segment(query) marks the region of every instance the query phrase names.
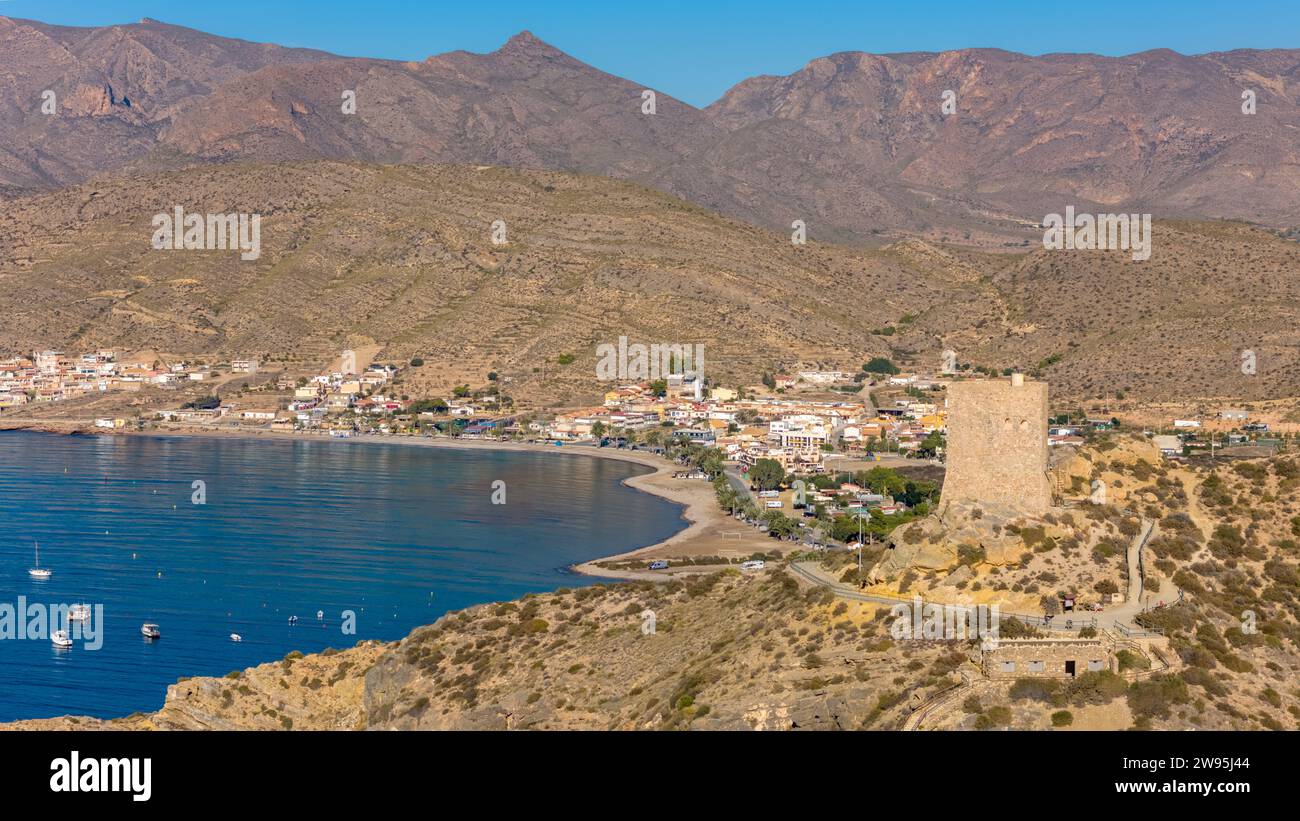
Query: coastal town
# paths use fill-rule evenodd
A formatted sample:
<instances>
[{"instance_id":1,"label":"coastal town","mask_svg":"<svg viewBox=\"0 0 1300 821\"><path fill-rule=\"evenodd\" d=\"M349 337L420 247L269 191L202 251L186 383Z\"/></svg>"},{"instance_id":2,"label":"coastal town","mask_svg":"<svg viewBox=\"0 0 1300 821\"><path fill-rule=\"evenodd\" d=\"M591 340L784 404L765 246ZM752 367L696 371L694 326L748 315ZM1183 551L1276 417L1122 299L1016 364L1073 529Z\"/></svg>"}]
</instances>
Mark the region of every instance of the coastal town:
<instances>
[{"instance_id":1,"label":"coastal town","mask_svg":"<svg viewBox=\"0 0 1300 821\"><path fill-rule=\"evenodd\" d=\"M516 446L629 456L660 469L631 479L628 484L685 503L692 523L678 538L572 567L577 572L638 583L754 577L780 571L797 587L866 609L939 601L960 614L999 602L1002 635L979 649L962 682L931 688L897 717L903 729L970 724L969 695L1041 679L1124 684L1180 668L1162 632L1166 605L1183 603L1186 578L1172 574L1167 541L1181 524L1161 493L1222 457L1224 466L1283 449L1285 440L1245 409L1225 408L1204 419L1178 418L1157 430L1137 430L1104 413L1048 413L1047 384L1022 375L911 372L875 359L859 372L796 370L730 390L679 376L611 387L597 404L547 414L520 408L494 387L455 390L448 401L404 396L403 367L391 362L352 367L354 352L344 351L342 368L311 375L267 374L252 360L157 367L103 350L92 359L47 352L6 362L5 387L29 397L23 408L73 406L87 395L174 390L194 382L229 386L223 398L210 394L128 417L96 417L93 433L177 432L301 436ZM1132 540L1122 568L1110 560L1124 536ZM974 534L979 548L956 543L958 534ZM997 715L973 720L976 728L1004 719ZM1230 470L1245 477L1260 475L1248 465ZM1098 486L1114 488L1115 497L1097 496ZM1080 547L1092 560L1068 559ZM1166 533L1148 547L1157 525Z\"/></svg>"},{"instance_id":2,"label":"coastal town","mask_svg":"<svg viewBox=\"0 0 1300 821\"><path fill-rule=\"evenodd\" d=\"M757 501L769 512L790 509L791 498L776 498L776 486L759 488L754 479L761 464L783 477L846 477L873 467L943 466L950 387L955 382L993 378L990 374L955 367L938 372L908 371L883 358L872 359L858 371L795 369L765 374L758 385L716 387L695 376L667 373L664 378L609 386L597 403L551 411L519 406L506 392L510 380L490 372L481 387L456 386L446 398L408 395L402 378L424 362L357 364L357 353L347 349L329 368L317 373L272 372L253 357L217 361L101 350L76 354L47 350L0 358L0 427L56 427L51 419L96 432L203 431L250 434L268 432L339 438L387 436L598 447L664 454L673 446L715 450L737 478L765 495ZM1140 428L1166 458L1177 460L1205 455L1266 455L1279 451L1290 432L1274 433L1246 409L1224 407ZM1135 425L1097 406L1049 416L1047 444L1080 446L1096 435ZM808 511L832 501L843 507L867 506L884 517L905 513L918 501L845 482L843 492L827 495L829 481L820 479Z\"/></svg>"}]
</instances>

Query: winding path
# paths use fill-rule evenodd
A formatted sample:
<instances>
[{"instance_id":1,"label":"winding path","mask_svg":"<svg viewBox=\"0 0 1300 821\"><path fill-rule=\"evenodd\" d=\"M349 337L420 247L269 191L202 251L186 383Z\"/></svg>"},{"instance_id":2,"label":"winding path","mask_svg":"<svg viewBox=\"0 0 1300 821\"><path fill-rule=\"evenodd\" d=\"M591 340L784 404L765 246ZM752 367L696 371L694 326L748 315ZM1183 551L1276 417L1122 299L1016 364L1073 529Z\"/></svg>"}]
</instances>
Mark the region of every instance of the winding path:
<instances>
[{"instance_id":1,"label":"winding path","mask_svg":"<svg viewBox=\"0 0 1300 821\"><path fill-rule=\"evenodd\" d=\"M1081 612L1076 618L1069 618L1076 626L1064 629L1063 619L1058 617L1046 628L1054 632L1075 632L1087 626L1103 629L1114 628L1129 637L1146 631L1133 624L1133 618L1153 604L1152 595L1143 591L1144 564L1142 552L1155 530L1155 522L1142 518L1139 532L1134 537L1127 550L1128 574L1128 589L1125 601L1121 604L1096 613ZM815 561L790 562L788 568L800 578L828 589L837 596L850 600L892 605L902 602L911 602L913 598L888 596L862 592L838 581ZM1002 611L1001 617L1013 617L1041 627L1043 621L1040 617ZM923 604L956 604L953 602L927 602ZM1163 584L1161 592L1154 596L1165 596ZM1177 595L1176 588L1169 584L1169 588ZM1169 603L1172 599L1158 599Z\"/></svg>"}]
</instances>

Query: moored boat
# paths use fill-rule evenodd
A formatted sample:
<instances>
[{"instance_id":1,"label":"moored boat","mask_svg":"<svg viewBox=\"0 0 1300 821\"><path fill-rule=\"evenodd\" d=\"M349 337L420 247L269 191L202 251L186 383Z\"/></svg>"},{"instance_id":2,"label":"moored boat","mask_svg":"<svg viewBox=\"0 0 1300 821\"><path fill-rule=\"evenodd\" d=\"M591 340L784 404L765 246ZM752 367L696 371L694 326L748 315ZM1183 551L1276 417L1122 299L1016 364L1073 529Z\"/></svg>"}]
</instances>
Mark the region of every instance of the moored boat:
<instances>
[{"instance_id":1,"label":"moored boat","mask_svg":"<svg viewBox=\"0 0 1300 821\"><path fill-rule=\"evenodd\" d=\"M33 567L28 570L30 576L37 579L49 579L52 575L52 570L40 567L39 554L39 544L35 544L35 562Z\"/></svg>"}]
</instances>

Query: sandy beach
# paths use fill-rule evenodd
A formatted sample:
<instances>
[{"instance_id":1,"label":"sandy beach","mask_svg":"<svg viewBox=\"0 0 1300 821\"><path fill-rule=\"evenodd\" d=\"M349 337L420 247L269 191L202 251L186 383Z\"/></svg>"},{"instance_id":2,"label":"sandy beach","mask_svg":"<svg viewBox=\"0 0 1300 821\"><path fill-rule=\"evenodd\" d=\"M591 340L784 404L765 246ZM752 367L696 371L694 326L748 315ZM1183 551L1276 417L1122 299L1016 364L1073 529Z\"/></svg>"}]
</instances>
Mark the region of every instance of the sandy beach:
<instances>
[{"instance_id":1,"label":"sandy beach","mask_svg":"<svg viewBox=\"0 0 1300 821\"><path fill-rule=\"evenodd\" d=\"M679 504L688 526L664 541L571 566L573 572L606 578L662 581L673 576L706 572L717 568L713 565L696 565L663 571L600 568L599 563L641 560L648 562L658 559L693 559L716 556L734 560L772 549L773 540L729 516L718 508L713 487L708 481L672 478L682 467L662 457L650 453L589 446L556 446L547 444L389 435L356 435L336 439L324 435L252 429L244 430L213 429L188 426L162 427L141 432L129 431L102 431L88 427L84 422L64 425L43 419L39 424L2 427L68 434L119 436L159 436L322 441L345 444L382 444L467 450L496 450L578 455L632 462L654 470L625 480L626 485Z\"/></svg>"}]
</instances>

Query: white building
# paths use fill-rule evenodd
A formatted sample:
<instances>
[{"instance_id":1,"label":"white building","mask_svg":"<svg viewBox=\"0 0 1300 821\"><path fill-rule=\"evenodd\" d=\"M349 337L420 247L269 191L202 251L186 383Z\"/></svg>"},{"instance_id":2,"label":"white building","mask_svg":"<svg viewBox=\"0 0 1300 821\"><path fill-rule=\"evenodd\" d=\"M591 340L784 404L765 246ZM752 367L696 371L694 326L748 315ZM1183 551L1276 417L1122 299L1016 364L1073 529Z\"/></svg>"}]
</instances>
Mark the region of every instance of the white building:
<instances>
[{"instance_id":1,"label":"white building","mask_svg":"<svg viewBox=\"0 0 1300 821\"><path fill-rule=\"evenodd\" d=\"M57 374L60 370L60 359L63 353L56 351L49 350L41 352L34 353L34 363L39 372L44 375Z\"/></svg>"}]
</instances>

